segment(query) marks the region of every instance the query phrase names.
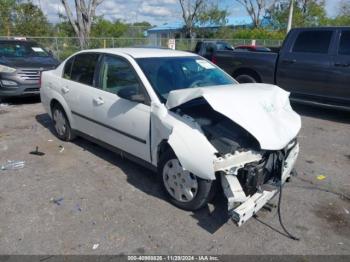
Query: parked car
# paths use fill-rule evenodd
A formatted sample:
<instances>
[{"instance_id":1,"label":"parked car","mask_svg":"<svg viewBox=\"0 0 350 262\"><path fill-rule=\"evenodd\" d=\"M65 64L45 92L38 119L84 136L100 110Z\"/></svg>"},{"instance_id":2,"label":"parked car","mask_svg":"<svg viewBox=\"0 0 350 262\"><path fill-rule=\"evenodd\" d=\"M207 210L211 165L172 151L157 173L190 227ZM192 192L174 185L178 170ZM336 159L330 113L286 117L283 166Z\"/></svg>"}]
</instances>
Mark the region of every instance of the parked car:
<instances>
[{"instance_id":1,"label":"parked car","mask_svg":"<svg viewBox=\"0 0 350 262\"><path fill-rule=\"evenodd\" d=\"M82 136L123 155L157 172L162 182L163 187L171 202L178 207L189 210L195 210L204 206L213 194L217 180L221 181L228 200L229 211L239 226L252 216L278 192L278 186L289 177L297 157L299 148L296 138L301 126L300 116L291 109L288 98L289 93L273 85L261 84L252 84L238 85L236 81L222 70L203 58L192 53L163 49L121 48L119 49L101 49L81 51L68 58L57 69L43 72L41 82L41 102L52 119L58 138L69 142L77 135Z\"/></svg>"},{"instance_id":2,"label":"parked car","mask_svg":"<svg viewBox=\"0 0 350 262\"><path fill-rule=\"evenodd\" d=\"M0 97L30 96L35 95L39 96L40 77L40 73L45 70L50 70L55 68L59 63L52 55L41 46L34 41L18 40L0 40Z\"/></svg>"},{"instance_id":3,"label":"parked car","mask_svg":"<svg viewBox=\"0 0 350 262\"><path fill-rule=\"evenodd\" d=\"M255 52L271 52L271 49L263 46L251 45L238 45L240 46L235 46L234 50L243 50Z\"/></svg>"},{"instance_id":4,"label":"parked car","mask_svg":"<svg viewBox=\"0 0 350 262\"><path fill-rule=\"evenodd\" d=\"M205 40L207 41L198 41L195 48L194 53L195 53L209 60L212 60L214 55L216 51L225 51L229 50L230 51L234 50L234 47L228 43L223 41L211 41Z\"/></svg>"},{"instance_id":5,"label":"parked car","mask_svg":"<svg viewBox=\"0 0 350 262\"><path fill-rule=\"evenodd\" d=\"M275 84L286 90L291 92L291 99L304 103L335 107L350 110L350 27L323 27L321 28L306 28L292 29L286 38L279 53L267 52L239 52L217 51L213 60L223 69L241 83L268 83Z\"/></svg>"}]
</instances>

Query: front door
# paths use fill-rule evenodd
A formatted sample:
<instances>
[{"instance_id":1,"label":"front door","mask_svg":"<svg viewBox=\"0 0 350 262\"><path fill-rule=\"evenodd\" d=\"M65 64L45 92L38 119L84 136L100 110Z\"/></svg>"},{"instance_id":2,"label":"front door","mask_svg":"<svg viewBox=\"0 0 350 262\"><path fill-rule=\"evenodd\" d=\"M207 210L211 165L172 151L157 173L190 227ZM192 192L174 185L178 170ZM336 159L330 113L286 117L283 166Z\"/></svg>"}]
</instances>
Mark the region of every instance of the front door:
<instances>
[{"instance_id":1,"label":"front door","mask_svg":"<svg viewBox=\"0 0 350 262\"><path fill-rule=\"evenodd\" d=\"M94 100L94 119L101 124L96 127L96 135L98 139L149 162L151 161L150 154L150 106L146 103L135 102L119 97L120 92L130 92L134 94L142 94L147 96L146 92L142 84L133 68L127 60L121 57L110 55L104 55L100 63L99 80L99 89L96 89Z\"/></svg>"}]
</instances>

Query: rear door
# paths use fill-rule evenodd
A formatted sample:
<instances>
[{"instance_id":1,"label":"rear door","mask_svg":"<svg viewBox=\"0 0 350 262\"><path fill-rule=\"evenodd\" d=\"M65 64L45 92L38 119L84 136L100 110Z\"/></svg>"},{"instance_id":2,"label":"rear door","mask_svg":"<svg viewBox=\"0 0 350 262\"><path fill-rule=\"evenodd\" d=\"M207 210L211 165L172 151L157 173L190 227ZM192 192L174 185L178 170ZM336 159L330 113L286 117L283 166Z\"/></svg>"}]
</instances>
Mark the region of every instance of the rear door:
<instances>
[{"instance_id":1,"label":"rear door","mask_svg":"<svg viewBox=\"0 0 350 262\"><path fill-rule=\"evenodd\" d=\"M332 84L330 78L329 73L331 61L330 49L333 39L333 30L310 30L296 31L296 34L294 44L281 52L277 67L276 81L279 86L293 93L314 96L328 96L332 91L330 88Z\"/></svg>"},{"instance_id":2,"label":"rear door","mask_svg":"<svg viewBox=\"0 0 350 262\"><path fill-rule=\"evenodd\" d=\"M76 55L67 62L65 67L60 91L68 104L71 110L76 129L89 135L94 137L96 124L92 120L94 116L93 111L94 99L94 93L96 89L94 86L95 85L96 69L100 54L94 53L82 53Z\"/></svg>"},{"instance_id":3,"label":"rear door","mask_svg":"<svg viewBox=\"0 0 350 262\"><path fill-rule=\"evenodd\" d=\"M337 98L345 101L350 102L350 29L346 29L342 30L339 30L339 34L337 40L337 50L335 55L334 55L331 67L331 72L330 76L333 84L334 94Z\"/></svg>"}]
</instances>

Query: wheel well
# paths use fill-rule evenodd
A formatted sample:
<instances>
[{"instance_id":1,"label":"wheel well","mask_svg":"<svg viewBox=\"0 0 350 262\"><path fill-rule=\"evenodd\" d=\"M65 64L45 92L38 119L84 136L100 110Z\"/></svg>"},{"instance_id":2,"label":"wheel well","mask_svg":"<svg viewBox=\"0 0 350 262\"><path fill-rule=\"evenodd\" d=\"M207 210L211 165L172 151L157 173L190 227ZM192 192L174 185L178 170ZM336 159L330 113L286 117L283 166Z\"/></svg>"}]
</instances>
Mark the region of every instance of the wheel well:
<instances>
[{"instance_id":1,"label":"wheel well","mask_svg":"<svg viewBox=\"0 0 350 262\"><path fill-rule=\"evenodd\" d=\"M161 156L164 152L168 150L172 150L172 149L167 140L162 140L160 144L158 145L157 156L157 161L159 162Z\"/></svg>"},{"instance_id":2,"label":"wheel well","mask_svg":"<svg viewBox=\"0 0 350 262\"><path fill-rule=\"evenodd\" d=\"M247 68L241 68L237 70L231 75L235 78L240 75L241 75L245 74L250 76L254 78L257 82L261 83L262 82L261 78L257 72L251 69Z\"/></svg>"},{"instance_id":3,"label":"wheel well","mask_svg":"<svg viewBox=\"0 0 350 262\"><path fill-rule=\"evenodd\" d=\"M57 99L52 99L50 103L50 109L52 114L53 112L52 113L54 106L58 105L61 106L59 102L60 101L55 100Z\"/></svg>"}]
</instances>

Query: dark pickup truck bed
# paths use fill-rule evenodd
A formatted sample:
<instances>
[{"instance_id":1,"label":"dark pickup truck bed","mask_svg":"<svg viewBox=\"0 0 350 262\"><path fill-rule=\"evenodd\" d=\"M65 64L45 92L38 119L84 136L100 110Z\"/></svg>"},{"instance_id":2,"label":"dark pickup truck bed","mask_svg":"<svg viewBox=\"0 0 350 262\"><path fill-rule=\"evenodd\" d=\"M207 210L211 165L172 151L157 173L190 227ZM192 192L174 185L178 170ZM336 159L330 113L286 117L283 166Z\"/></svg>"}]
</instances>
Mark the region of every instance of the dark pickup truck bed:
<instances>
[{"instance_id":1,"label":"dark pickup truck bed","mask_svg":"<svg viewBox=\"0 0 350 262\"><path fill-rule=\"evenodd\" d=\"M303 28L291 30L278 53L270 52L230 51L217 51L212 54L211 60L231 75L238 81L243 83L250 82L259 82L275 84L291 92L291 99L297 101L305 103L318 104L325 106L337 107L343 109L350 110L350 27L325 27L323 28Z\"/></svg>"}]
</instances>

